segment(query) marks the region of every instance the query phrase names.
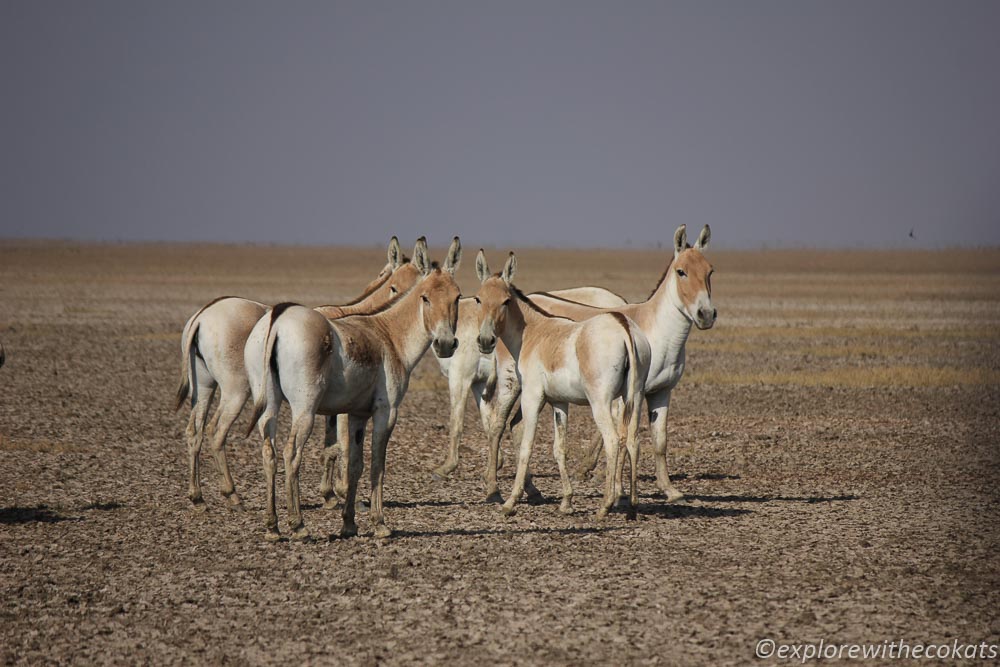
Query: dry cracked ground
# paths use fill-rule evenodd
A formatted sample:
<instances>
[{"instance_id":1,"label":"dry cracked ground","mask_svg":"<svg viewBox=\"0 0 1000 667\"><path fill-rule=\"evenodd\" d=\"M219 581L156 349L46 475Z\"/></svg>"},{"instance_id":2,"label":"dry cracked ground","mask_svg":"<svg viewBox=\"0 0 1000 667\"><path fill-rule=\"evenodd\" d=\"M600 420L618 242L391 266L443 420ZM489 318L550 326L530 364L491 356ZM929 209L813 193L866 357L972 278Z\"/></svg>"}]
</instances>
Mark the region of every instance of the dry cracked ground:
<instances>
[{"instance_id":1,"label":"dry cracked ground","mask_svg":"<svg viewBox=\"0 0 1000 667\"><path fill-rule=\"evenodd\" d=\"M228 512L218 492L219 478L206 453L203 474L209 512L194 513L186 497L185 409L173 413L181 325L198 306L222 293L316 304L348 300L382 268L384 249L35 243L0 241L0 338L8 354L0 378L0 654L8 664L299 664L747 664L762 637L788 643L1000 643L1000 528L997 521L1000 474L1000 252L712 252L718 325L690 337L688 373L675 393L669 427L671 470L687 501L670 505L654 491L651 460L644 454L639 521L594 518L603 468L579 486L576 514L560 515L550 429L542 429L532 462L545 499L506 519L482 497L483 438L474 409L468 410L461 466L453 478L435 482L429 472L443 458L448 408L445 384L432 358L420 363L389 449L388 519L397 536L376 540L363 516L359 538L326 540L340 529L339 512L322 509L318 494L318 434L308 446L303 478L307 525L320 540L270 543L263 539L263 485L258 440L233 436L228 452L248 512ZM520 287L529 290L597 283L639 300L653 287L668 257L661 252L527 250L520 254ZM572 409L570 448L577 461L592 429L586 409ZM458 277L468 295L476 289L470 253ZM510 466L502 470L501 489L511 486Z\"/></svg>"}]
</instances>

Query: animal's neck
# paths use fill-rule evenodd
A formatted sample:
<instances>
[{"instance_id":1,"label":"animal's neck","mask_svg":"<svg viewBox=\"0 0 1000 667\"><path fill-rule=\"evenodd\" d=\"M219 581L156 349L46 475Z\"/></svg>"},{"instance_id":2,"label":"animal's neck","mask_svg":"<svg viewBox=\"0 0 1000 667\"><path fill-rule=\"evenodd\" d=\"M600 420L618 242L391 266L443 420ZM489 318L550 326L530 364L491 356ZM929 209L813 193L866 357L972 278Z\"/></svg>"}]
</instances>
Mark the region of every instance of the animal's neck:
<instances>
[{"instance_id":1,"label":"animal's neck","mask_svg":"<svg viewBox=\"0 0 1000 667\"><path fill-rule=\"evenodd\" d=\"M386 331L396 350L408 374L413 369L431 344L432 338L423 325L420 306L421 302L420 295L417 289L413 289L390 308L371 317L372 323Z\"/></svg>"},{"instance_id":2,"label":"animal's neck","mask_svg":"<svg viewBox=\"0 0 1000 667\"><path fill-rule=\"evenodd\" d=\"M513 292L508 307L506 321L501 338L515 360L519 358L525 332L529 327L535 326L548 318L535 310L519 296Z\"/></svg>"},{"instance_id":3,"label":"animal's neck","mask_svg":"<svg viewBox=\"0 0 1000 667\"><path fill-rule=\"evenodd\" d=\"M692 322L682 310L683 306L676 292L676 284L674 278L668 274L661 283L650 299L643 305L651 310L657 331L655 336L650 336L651 342L657 341L663 354L679 354L683 349L692 327Z\"/></svg>"}]
</instances>

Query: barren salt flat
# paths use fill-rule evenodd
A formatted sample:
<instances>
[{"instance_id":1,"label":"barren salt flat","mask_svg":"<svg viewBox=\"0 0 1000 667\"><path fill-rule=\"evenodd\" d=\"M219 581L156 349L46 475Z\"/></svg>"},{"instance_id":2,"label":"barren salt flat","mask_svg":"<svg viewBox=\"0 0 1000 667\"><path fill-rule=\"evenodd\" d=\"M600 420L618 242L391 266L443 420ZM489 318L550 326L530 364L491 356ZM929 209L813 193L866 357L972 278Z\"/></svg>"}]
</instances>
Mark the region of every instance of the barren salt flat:
<instances>
[{"instance_id":1,"label":"barren salt flat","mask_svg":"<svg viewBox=\"0 0 1000 667\"><path fill-rule=\"evenodd\" d=\"M718 324L690 336L687 374L674 394L669 425L669 461L685 502L669 505L654 489L646 428L639 520L595 519L603 468L578 487L575 515L558 513L558 472L551 456L551 428L541 427L532 463L546 503L522 506L511 520L483 500L480 476L485 459L478 416L469 408L460 468L450 480L433 481L429 471L442 461L447 440L448 388L432 358L418 366L389 450L386 495L394 539L376 541L363 515L359 538L271 543L263 541L264 491L258 440L241 438L248 414L238 420L229 448L232 472L249 511L235 514L224 507L211 457L204 453L203 480L209 512L193 513L187 498L186 411L171 411L180 363L179 332L196 308L218 295L236 294L267 302L338 303L354 297L384 265L384 248L315 248L203 245L102 245L1 241L0 246L0 339L8 352L0 383L0 656L7 664L88 663L226 664L328 662L342 664L482 663L747 664L762 637L784 642L1000 643L1000 251L883 252L709 251ZM519 250L518 285L527 291L594 283L639 300L654 287L668 260L667 251ZM315 536L337 533L340 513L320 508L317 428L303 464L304 518ZM586 409L572 408L569 441L574 462L593 430ZM467 253L457 279L466 294L474 294L473 239L464 239ZM511 465L501 470L501 490L510 489Z\"/></svg>"}]
</instances>

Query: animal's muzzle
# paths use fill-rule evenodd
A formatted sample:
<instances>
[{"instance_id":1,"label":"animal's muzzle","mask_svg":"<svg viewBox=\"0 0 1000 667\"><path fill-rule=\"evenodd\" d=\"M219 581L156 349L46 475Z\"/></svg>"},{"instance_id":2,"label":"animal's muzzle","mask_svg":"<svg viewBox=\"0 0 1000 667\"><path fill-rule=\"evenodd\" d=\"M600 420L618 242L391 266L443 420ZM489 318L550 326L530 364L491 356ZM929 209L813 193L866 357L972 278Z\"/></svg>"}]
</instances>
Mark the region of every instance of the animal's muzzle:
<instances>
[{"instance_id":1,"label":"animal's muzzle","mask_svg":"<svg viewBox=\"0 0 1000 667\"><path fill-rule=\"evenodd\" d=\"M714 308L710 309L704 308L698 310L698 316L696 320L696 324L699 329L704 330L709 329L713 327L717 317L717 309Z\"/></svg>"},{"instance_id":2,"label":"animal's muzzle","mask_svg":"<svg viewBox=\"0 0 1000 667\"><path fill-rule=\"evenodd\" d=\"M478 338L479 349L482 354L491 354L495 349L497 340L496 336L491 336L485 337L481 335Z\"/></svg>"},{"instance_id":3,"label":"animal's muzzle","mask_svg":"<svg viewBox=\"0 0 1000 667\"><path fill-rule=\"evenodd\" d=\"M435 339L433 342L433 346L435 355L441 358L451 358L459 345L459 340L453 337L449 340Z\"/></svg>"}]
</instances>

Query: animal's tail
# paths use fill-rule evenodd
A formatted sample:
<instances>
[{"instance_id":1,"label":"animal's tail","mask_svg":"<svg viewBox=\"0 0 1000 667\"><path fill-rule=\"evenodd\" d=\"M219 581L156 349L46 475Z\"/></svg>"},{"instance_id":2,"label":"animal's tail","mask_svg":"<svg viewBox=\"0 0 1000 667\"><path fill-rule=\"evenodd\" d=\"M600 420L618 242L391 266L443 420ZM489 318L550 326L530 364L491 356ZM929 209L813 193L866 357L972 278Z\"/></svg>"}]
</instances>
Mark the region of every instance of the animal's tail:
<instances>
[{"instance_id":1,"label":"animal's tail","mask_svg":"<svg viewBox=\"0 0 1000 667\"><path fill-rule=\"evenodd\" d=\"M264 362L261 383L255 399L252 414L244 437L249 437L252 433L266 407L268 396L269 383L276 383L278 379L277 357L273 355L277 342L277 332L274 327L275 321L289 308L299 304L288 302L277 304L272 310L265 339Z\"/></svg>"},{"instance_id":2,"label":"animal's tail","mask_svg":"<svg viewBox=\"0 0 1000 667\"><path fill-rule=\"evenodd\" d=\"M200 324L198 317L204 308L195 315L185 333L182 343L182 350L180 380L176 393L174 411L179 410L190 393L191 380L194 375L195 356L197 352L196 338Z\"/></svg>"},{"instance_id":3,"label":"animal's tail","mask_svg":"<svg viewBox=\"0 0 1000 667\"><path fill-rule=\"evenodd\" d=\"M189 321L189 327L183 335L181 369L180 380L175 399L175 412L179 409L189 394L191 382L194 375L195 354L197 354L197 333L200 324L199 320L204 311L220 301L238 297L223 296L214 299L199 309Z\"/></svg>"},{"instance_id":4,"label":"animal's tail","mask_svg":"<svg viewBox=\"0 0 1000 667\"><path fill-rule=\"evenodd\" d=\"M645 380L640 374L637 360L634 335L628 319L620 313L611 312L626 331L625 344L628 366L626 370L626 390L624 396L624 406L623 421L626 432L626 436L629 442L633 441L637 436L639 421L639 411L643 397Z\"/></svg>"}]
</instances>

